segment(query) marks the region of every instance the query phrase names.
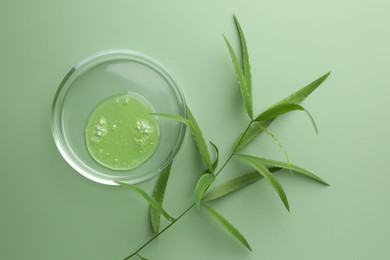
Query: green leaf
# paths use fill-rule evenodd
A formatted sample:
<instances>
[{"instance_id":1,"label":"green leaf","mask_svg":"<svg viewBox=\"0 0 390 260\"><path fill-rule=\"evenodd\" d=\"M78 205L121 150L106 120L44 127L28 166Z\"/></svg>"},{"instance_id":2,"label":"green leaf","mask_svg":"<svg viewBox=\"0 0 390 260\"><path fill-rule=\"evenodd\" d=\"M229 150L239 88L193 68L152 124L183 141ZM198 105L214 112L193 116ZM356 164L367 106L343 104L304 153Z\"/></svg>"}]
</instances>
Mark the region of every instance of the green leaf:
<instances>
[{"instance_id":1,"label":"green leaf","mask_svg":"<svg viewBox=\"0 0 390 260\"><path fill-rule=\"evenodd\" d=\"M317 134L318 134L318 130L315 122L313 118L307 110L303 107L297 104L293 103L282 103L268 109L259 115L254 121L260 122L274 119L279 116L286 113L293 111L302 111L306 112L306 113L310 119Z\"/></svg>"},{"instance_id":2,"label":"green leaf","mask_svg":"<svg viewBox=\"0 0 390 260\"><path fill-rule=\"evenodd\" d=\"M256 157L251 156L247 155L240 155L238 156L247 162L261 174L270 184L278 194L286 208L289 212L289 205L286 194L285 194L284 190L281 185L268 169L262 164L261 160L260 160Z\"/></svg>"},{"instance_id":3,"label":"green leaf","mask_svg":"<svg viewBox=\"0 0 390 260\"><path fill-rule=\"evenodd\" d=\"M204 208L206 208L209 213L213 218L217 220L218 224L219 223L231 234L249 250L252 251L252 250L249 244L243 235L226 219L214 209L209 206L205 204L203 204Z\"/></svg>"},{"instance_id":4,"label":"green leaf","mask_svg":"<svg viewBox=\"0 0 390 260\"><path fill-rule=\"evenodd\" d=\"M296 165L292 164L288 165L287 163L279 161L263 158L256 157L256 160L260 163L267 166L272 167L279 167L285 169L289 169L290 166L292 171L303 175L321 183L325 185L329 186L329 183L307 170Z\"/></svg>"},{"instance_id":5,"label":"green leaf","mask_svg":"<svg viewBox=\"0 0 390 260\"><path fill-rule=\"evenodd\" d=\"M169 177L172 164L171 162L160 174L153 191L152 197L156 202L162 206L164 198L165 192ZM150 221L152 228L155 233L159 232L161 212L154 207L150 205Z\"/></svg>"},{"instance_id":6,"label":"green leaf","mask_svg":"<svg viewBox=\"0 0 390 260\"><path fill-rule=\"evenodd\" d=\"M219 160L219 150L217 146L212 142L210 142L215 151L215 159L212 165L213 169L213 171L217 168Z\"/></svg>"},{"instance_id":7,"label":"green leaf","mask_svg":"<svg viewBox=\"0 0 390 260\"><path fill-rule=\"evenodd\" d=\"M203 201L211 201L231 193L261 179L263 176L258 174L257 172L253 172L251 173L236 177L225 182L219 185L210 191L204 196Z\"/></svg>"},{"instance_id":8,"label":"green leaf","mask_svg":"<svg viewBox=\"0 0 390 260\"><path fill-rule=\"evenodd\" d=\"M257 172L253 172L251 173L250 173L233 178L217 186L210 191L203 197L203 201L211 201L225 196L229 194L239 190L263 178L264 177ZM282 168L273 167L268 169L270 172L274 172L281 169Z\"/></svg>"},{"instance_id":9,"label":"green leaf","mask_svg":"<svg viewBox=\"0 0 390 260\"><path fill-rule=\"evenodd\" d=\"M329 72L317 79L298 91L287 97L278 102L266 110L268 110L283 103L292 103L297 104L301 102L308 96L325 81L328 76L329 76L330 72ZM241 140L237 148L237 151L242 149L248 144L264 130L258 126L266 127L273 122L274 119L267 120L260 122L256 122L252 123L250 127L244 136L239 138Z\"/></svg>"},{"instance_id":10,"label":"green leaf","mask_svg":"<svg viewBox=\"0 0 390 260\"><path fill-rule=\"evenodd\" d=\"M198 209L200 208L200 204L203 196L205 192L211 183L215 180L215 176L214 175L210 173L205 173L207 174L203 174L199 179L196 185L194 192L194 200L196 205Z\"/></svg>"},{"instance_id":11,"label":"green leaf","mask_svg":"<svg viewBox=\"0 0 390 260\"><path fill-rule=\"evenodd\" d=\"M330 71L322 76L310 83L308 85L296 92L280 101L273 106L275 106L281 103L299 103L301 102L308 96L318 87L325 81L330 74Z\"/></svg>"},{"instance_id":12,"label":"green leaf","mask_svg":"<svg viewBox=\"0 0 390 260\"><path fill-rule=\"evenodd\" d=\"M240 24L236 16L234 14L234 19L237 30L239 34L240 42L241 46L242 62L243 68L243 72L246 78L248 83L252 84L252 78L250 70L249 56L247 46L245 37Z\"/></svg>"},{"instance_id":13,"label":"green leaf","mask_svg":"<svg viewBox=\"0 0 390 260\"><path fill-rule=\"evenodd\" d=\"M151 113L151 115L154 115L163 117L171 119L176 120L185 124L186 124L188 127L190 123L188 119L186 119L181 116L175 114L159 113Z\"/></svg>"},{"instance_id":14,"label":"green leaf","mask_svg":"<svg viewBox=\"0 0 390 260\"><path fill-rule=\"evenodd\" d=\"M211 158L206 142L200 129L193 115L188 107L187 106L188 115L189 119L186 119L178 115L171 114L157 113L153 113L153 115L161 116L179 121L187 125L190 129L190 131L194 139L203 160L210 172L213 172L213 168Z\"/></svg>"},{"instance_id":15,"label":"green leaf","mask_svg":"<svg viewBox=\"0 0 390 260\"><path fill-rule=\"evenodd\" d=\"M252 77L250 69L249 56L245 37L240 24L236 16L234 14L234 19L239 36L240 40L241 50L242 59L243 73L245 77L248 90L251 96L252 90ZM252 101L252 96L251 98L251 103Z\"/></svg>"},{"instance_id":16,"label":"green leaf","mask_svg":"<svg viewBox=\"0 0 390 260\"><path fill-rule=\"evenodd\" d=\"M246 79L244 74L240 67L240 64L236 55L231 45L224 35L223 37L228 48L233 64L237 79L243 99L246 110L250 118L253 119L252 100L252 93L251 86L248 86L247 79Z\"/></svg>"},{"instance_id":17,"label":"green leaf","mask_svg":"<svg viewBox=\"0 0 390 260\"><path fill-rule=\"evenodd\" d=\"M162 214L168 221L173 222L175 221L175 218L174 218L167 213L157 201L150 196L144 191L140 188L134 185L122 182L116 182L116 183L121 185L122 186L132 190L136 192L142 196L148 203Z\"/></svg>"},{"instance_id":18,"label":"green leaf","mask_svg":"<svg viewBox=\"0 0 390 260\"><path fill-rule=\"evenodd\" d=\"M189 122L190 120L190 126L191 132L194 138L199 150L202 157L207 167L210 171L211 172L213 172L213 169L211 157L205 140L201 131L192 113L189 108L187 108L188 112Z\"/></svg>"}]
</instances>

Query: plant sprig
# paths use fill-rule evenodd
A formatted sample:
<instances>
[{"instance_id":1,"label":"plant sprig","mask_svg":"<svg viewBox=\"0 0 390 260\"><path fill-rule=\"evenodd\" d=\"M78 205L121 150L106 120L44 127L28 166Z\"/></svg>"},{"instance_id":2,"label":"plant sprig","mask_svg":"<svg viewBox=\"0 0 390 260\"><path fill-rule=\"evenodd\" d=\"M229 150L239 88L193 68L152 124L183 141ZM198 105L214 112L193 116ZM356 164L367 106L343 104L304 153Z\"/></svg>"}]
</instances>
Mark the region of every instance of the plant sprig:
<instances>
[{"instance_id":1,"label":"plant sprig","mask_svg":"<svg viewBox=\"0 0 390 260\"><path fill-rule=\"evenodd\" d=\"M266 179L279 196L287 210L290 211L289 203L284 189L275 176L274 172L285 169L297 173L325 185L329 185L326 181L306 169L291 163L285 150L279 141L267 128L276 118L293 111L304 111L308 116L317 134L317 127L313 118L307 110L299 104L325 81L331 72L325 74L294 93L278 102L255 117L253 116L252 95L252 77L248 51L245 37L238 19L234 16L235 25L239 36L241 61L238 57L227 38L223 36L233 63L233 67L244 103L245 108L250 120L245 130L238 138L233 149L221 167L217 170L219 159L219 149L214 143L210 142L215 152L215 158L213 162L207 142L192 112L188 108L188 119L177 115L156 113L155 115L179 121L187 125L198 148L203 163L206 169L200 175L194 187L194 200L177 218L172 217L163 207L164 197L171 170L171 164L161 173L156 183L152 196L150 196L139 187L121 182L117 183L141 194L150 205L150 223L155 234L135 251L124 259L134 258L147 259L138 253L142 250L183 217L195 206L199 209L203 208L225 229L244 246L251 251L251 247L242 233L221 214L208 204L208 202L221 199L242 189L262 179ZM270 135L284 152L287 162L274 160L241 153L242 149L263 132ZM256 172L240 173L235 177L218 185L214 185L219 175L234 156L238 157L256 170ZM160 231L161 215L171 222Z\"/></svg>"}]
</instances>

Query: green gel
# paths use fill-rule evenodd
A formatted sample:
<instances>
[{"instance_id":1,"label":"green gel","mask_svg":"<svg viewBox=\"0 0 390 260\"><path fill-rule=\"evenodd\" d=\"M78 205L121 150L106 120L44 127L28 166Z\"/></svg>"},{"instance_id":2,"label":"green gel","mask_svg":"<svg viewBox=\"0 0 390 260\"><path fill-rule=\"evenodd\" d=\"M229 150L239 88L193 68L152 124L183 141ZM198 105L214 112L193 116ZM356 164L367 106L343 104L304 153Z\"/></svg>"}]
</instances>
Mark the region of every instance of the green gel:
<instances>
[{"instance_id":1,"label":"green gel","mask_svg":"<svg viewBox=\"0 0 390 260\"><path fill-rule=\"evenodd\" d=\"M116 95L109 97L98 104L91 113L85 128L86 145L89 152L94 159L100 164L108 168L115 170L128 170L136 168L150 158L157 148L159 143L159 124L156 118L149 113L155 112L151 105L141 96L133 92L129 92L124 94Z\"/></svg>"}]
</instances>

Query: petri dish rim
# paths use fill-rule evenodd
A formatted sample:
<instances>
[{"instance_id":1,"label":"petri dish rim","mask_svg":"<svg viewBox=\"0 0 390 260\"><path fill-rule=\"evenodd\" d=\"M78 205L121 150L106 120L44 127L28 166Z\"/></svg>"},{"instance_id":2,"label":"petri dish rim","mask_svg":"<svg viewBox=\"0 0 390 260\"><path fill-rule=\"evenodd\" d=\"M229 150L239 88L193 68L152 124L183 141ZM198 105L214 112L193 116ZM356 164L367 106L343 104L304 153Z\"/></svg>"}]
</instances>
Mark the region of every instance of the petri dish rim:
<instances>
[{"instance_id":1,"label":"petri dish rim","mask_svg":"<svg viewBox=\"0 0 390 260\"><path fill-rule=\"evenodd\" d=\"M112 49L96 53L82 60L69 70L61 82L54 96L51 110L52 114L51 127L54 140L57 147L62 156L72 168L85 177L98 183L109 185L117 185L114 179L111 179L109 175L103 174L99 175L94 171L88 170L88 168L73 150L65 133L64 121L63 116L64 103L67 97L67 93L72 86L73 81L91 69L106 62L124 60L138 63L148 67L154 71L166 81L175 94L175 99L179 108L178 114L186 118L187 114L185 97L179 84L171 74L157 61L141 53L132 50L122 49ZM186 127L184 124L180 123L178 134L170 152L162 163L153 170L136 177L130 177L119 180L121 181L133 184L141 182L151 178L158 174L171 162L181 146L184 138ZM104 179L102 176L106 176Z\"/></svg>"}]
</instances>

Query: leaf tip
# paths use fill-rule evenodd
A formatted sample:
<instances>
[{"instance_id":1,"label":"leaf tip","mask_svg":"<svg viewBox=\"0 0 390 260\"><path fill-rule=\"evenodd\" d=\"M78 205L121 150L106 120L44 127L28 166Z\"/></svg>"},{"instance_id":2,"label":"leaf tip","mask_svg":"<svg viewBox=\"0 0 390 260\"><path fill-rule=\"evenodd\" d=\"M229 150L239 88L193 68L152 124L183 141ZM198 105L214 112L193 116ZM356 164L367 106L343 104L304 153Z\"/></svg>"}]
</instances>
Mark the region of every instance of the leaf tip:
<instances>
[{"instance_id":1,"label":"leaf tip","mask_svg":"<svg viewBox=\"0 0 390 260\"><path fill-rule=\"evenodd\" d=\"M324 74L321 78L323 79L323 81L327 79L331 73L331 71L328 71L328 72Z\"/></svg>"},{"instance_id":2,"label":"leaf tip","mask_svg":"<svg viewBox=\"0 0 390 260\"><path fill-rule=\"evenodd\" d=\"M283 199L283 203L288 212L290 212L290 208L289 203L287 198L286 196L284 201Z\"/></svg>"},{"instance_id":3,"label":"leaf tip","mask_svg":"<svg viewBox=\"0 0 390 260\"><path fill-rule=\"evenodd\" d=\"M237 23L238 21L236 14L233 14L234 21Z\"/></svg>"},{"instance_id":4,"label":"leaf tip","mask_svg":"<svg viewBox=\"0 0 390 260\"><path fill-rule=\"evenodd\" d=\"M224 34L222 34L222 36L224 40L227 45L231 45L230 44L228 40Z\"/></svg>"}]
</instances>

